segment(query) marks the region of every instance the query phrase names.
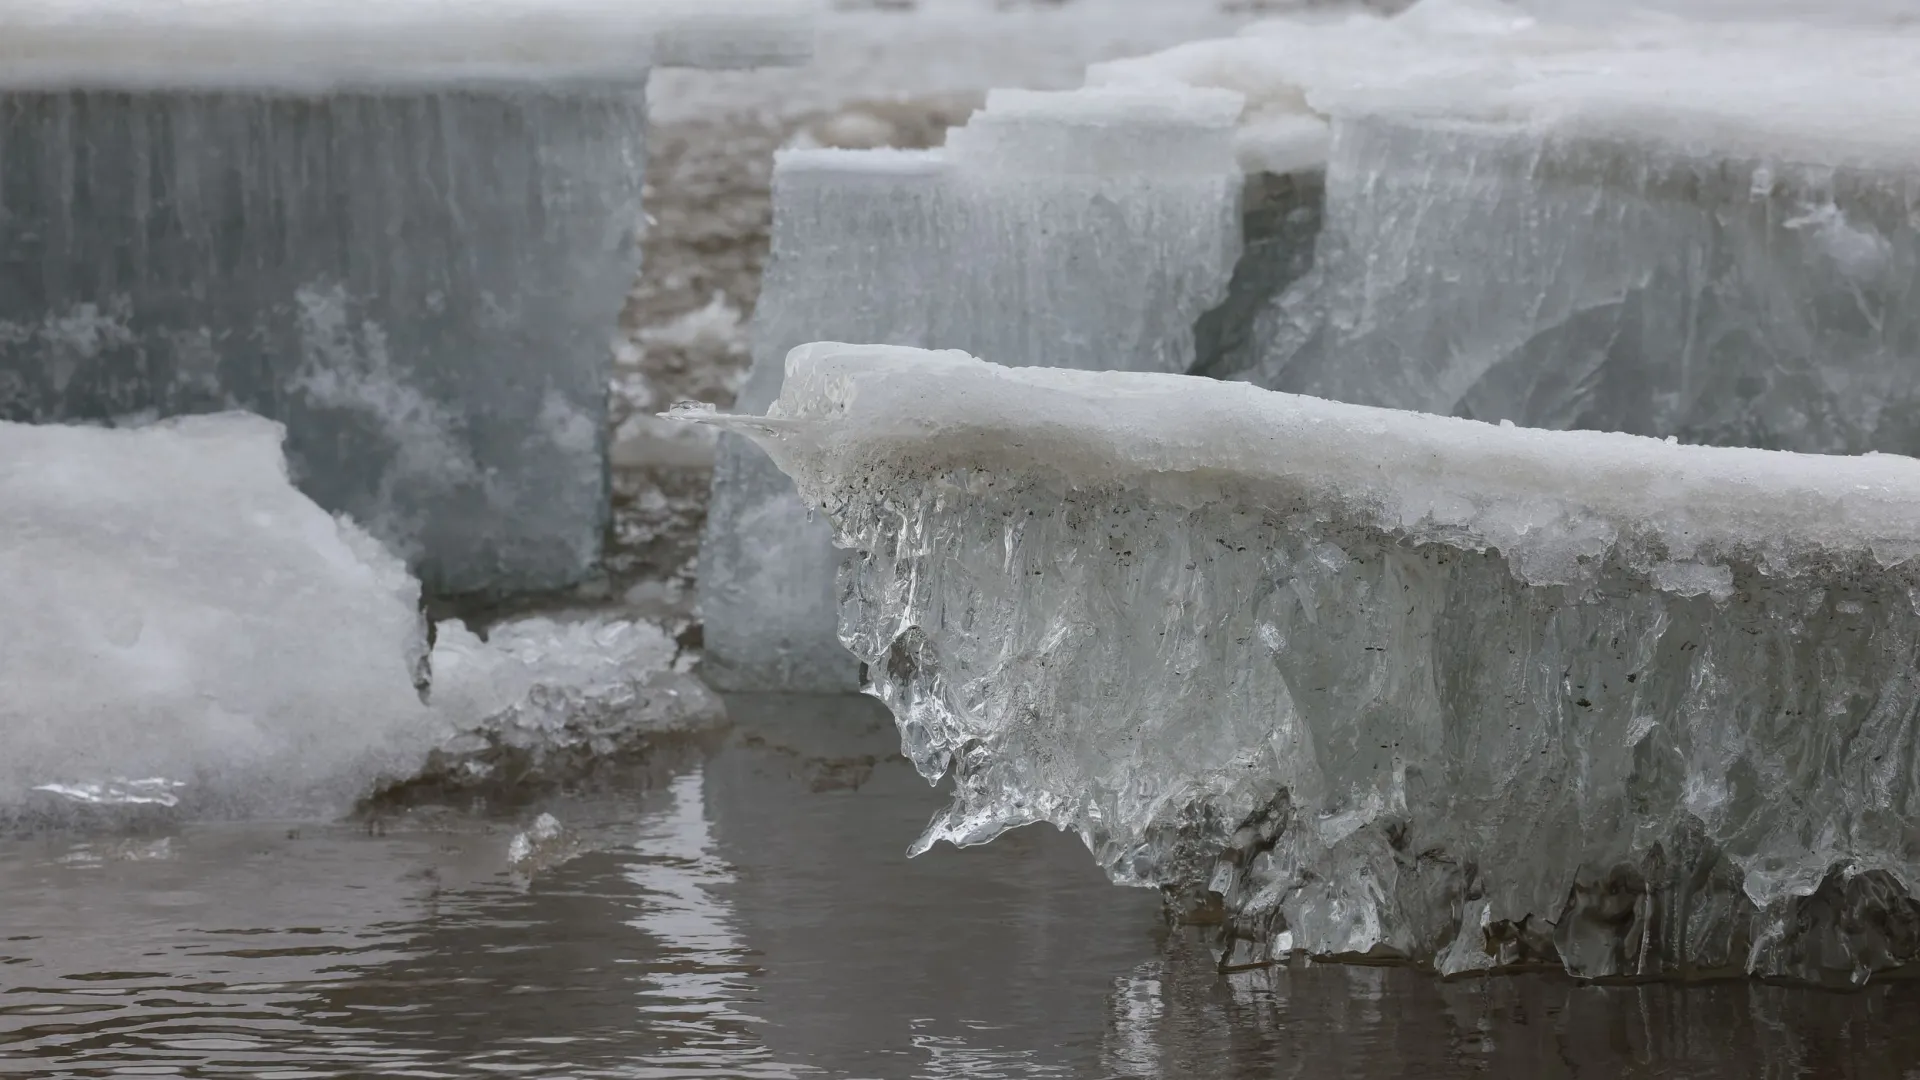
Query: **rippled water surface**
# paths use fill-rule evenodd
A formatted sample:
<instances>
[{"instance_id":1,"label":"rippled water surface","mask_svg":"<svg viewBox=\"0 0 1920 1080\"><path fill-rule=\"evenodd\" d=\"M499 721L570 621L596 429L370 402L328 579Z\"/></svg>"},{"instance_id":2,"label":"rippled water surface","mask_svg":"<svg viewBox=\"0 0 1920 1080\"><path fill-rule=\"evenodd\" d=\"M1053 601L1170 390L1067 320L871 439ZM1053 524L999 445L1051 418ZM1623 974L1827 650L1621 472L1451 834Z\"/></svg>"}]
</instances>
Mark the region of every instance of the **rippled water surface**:
<instances>
[{"instance_id":1,"label":"rippled water surface","mask_svg":"<svg viewBox=\"0 0 1920 1080\"><path fill-rule=\"evenodd\" d=\"M0 841L0 1074L42 1076L1007 1077L1920 1077L1920 985L1890 984L1847 995L1737 983L1692 987L1585 987L1543 976L1446 983L1406 969L1317 965L1221 977L1192 931L1165 932L1154 895L1107 886L1072 839L1028 829L983 848L904 859L904 848L941 800L900 761L891 723L865 700L734 699L735 730L722 750L689 758L642 793L553 805L572 835L519 872L507 860L515 825L452 815L364 826L212 825L130 839L62 835Z\"/></svg>"}]
</instances>

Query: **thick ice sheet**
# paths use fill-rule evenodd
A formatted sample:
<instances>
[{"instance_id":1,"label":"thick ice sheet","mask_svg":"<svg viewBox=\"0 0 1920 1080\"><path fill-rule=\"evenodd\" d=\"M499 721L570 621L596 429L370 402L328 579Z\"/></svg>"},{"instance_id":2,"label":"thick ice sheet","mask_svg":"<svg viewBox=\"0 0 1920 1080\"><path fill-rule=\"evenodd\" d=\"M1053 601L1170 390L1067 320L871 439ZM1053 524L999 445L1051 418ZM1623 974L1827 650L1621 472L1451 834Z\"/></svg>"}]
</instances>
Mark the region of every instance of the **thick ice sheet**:
<instances>
[{"instance_id":1,"label":"thick ice sheet","mask_svg":"<svg viewBox=\"0 0 1920 1080\"><path fill-rule=\"evenodd\" d=\"M328 515L288 485L279 449L280 426L254 417L232 414L173 421L137 430L0 424L0 683L9 688L0 706L0 807L18 807L40 785L85 785L160 778L186 785L171 795L210 812L270 815L336 805L379 771L405 768L431 745L436 733L413 685L425 645L417 582L359 528Z\"/></svg>"},{"instance_id":2,"label":"thick ice sheet","mask_svg":"<svg viewBox=\"0 0 1920 1080\"><path fill-rule=\"evenodd\" d=\"M772 251L755 317L753 370L737 405L758 412L780 392L781 363L790 348L830 337L960 349L1005 356L1047 355L1059 366L1183 372L1195 362L1195 321L1223 299L1239 250L1239 177L1229 141L1241 99L1227 91L1117 89L1058 93L999 91L937 152L793 150L776 158ZM824 522L810 520L787 482L756 448L730 438L720 451L701 559L700 604L705 631L706 676L728 690L846 690L857 686L858 668L835 637L833 555Z\"/></svg>"},{"instance_id":3,"label":"thick ice sheet","mask_svg":"<svg viewBox=\"0 0 1920 1080\"><path fill-rule=\"evenodd\" d=\"M795 351L781 397L766 417L718 420L763 444L853 552L843 582L843 635L900 721L905 747L930 779L953 770L959 795L921 841L978 842L1036 820L1077 830L1115 878L1225 902L1228 960L1255 961L1289 950L1409 955L1450 971L1546 960L1590 976L1748 971L1843 983L1920 958L1917 738L1920 462L1895 456L1831 457L1687 446L1617 434L1539 431L1345 405L1178 376L999 368L958 354L823 344Z\"/></svg>"},{"instance_id":4,"label":"thick ice sheet","mask_svg":"<svg viewBox=\"0 0 1920 1080\"><path fill-rule=\"evenodd\" d=\"M811 52L814 0L342 0L333 3L291 4L265 0L5 0L0 3L0 90L42 89L197 90L263 89L312 92L358 87L416 87L501 82L604 81L637 84L653 66L743 67L802 63Z\"/></svg>"},{"instance_id":5,"label":"thick ice sheet","mask_svg":"<svg viewBox=\"0 0 1920 1080\"><path fill-rule=\"evenodd\" d=\"M1920 451L1920 436L1906 418L1916 397L1914 191L1920 28L1873 24L1865 5L1833 12L1847 18L1795 21L1788 5L1763 6L1739 21L1691 21L1654 11L1586 10L1584 21L1537 21L1520 9L1480 0L1427 0L1397 18L1279 19L1224 39L1094 68L1089 81L1108 85L1233 87L1249 100L1238 138L1244 168L1325 171L1324 223L1308 273L1274 292L1240 348L1209 373L1243 376L1270 388L1364 403L1547 427L1622 430L1699 442L1821 452Z\"/></svg>"}]
</instances>

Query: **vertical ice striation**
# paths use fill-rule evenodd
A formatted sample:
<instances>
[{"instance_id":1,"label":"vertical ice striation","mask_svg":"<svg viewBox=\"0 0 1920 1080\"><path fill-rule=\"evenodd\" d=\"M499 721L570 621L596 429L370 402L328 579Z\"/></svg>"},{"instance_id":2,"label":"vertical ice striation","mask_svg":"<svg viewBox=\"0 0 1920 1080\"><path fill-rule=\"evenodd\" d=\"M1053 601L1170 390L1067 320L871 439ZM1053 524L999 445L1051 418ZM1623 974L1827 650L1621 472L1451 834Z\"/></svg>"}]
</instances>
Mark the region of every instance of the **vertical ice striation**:
<instances>
[{"instance_id":1,"label":"vertical ice striation","mask_svg":"<svg viewBox=\"0 0 1920 1080\"><path fill-rule=\"evenodd\" d=\"M765 418L719 418L764 445L852 551L843 585L843 635L899 721L905 748L930 780L952 771L957 797L920 842L980 843L1019 825L1046 821L1077 832L1116 881L1159 886L1188 901L1213 893L1229 915L1222 960L1256 963L1282 950L1413 957L1447 972L1547 961L1588 977L1757 973L1845 985L1920 959L1920 666L1920 463L1900 456L1836 457L1683 446L1628 435L1544 431L1334 403L1190 377L1000 368L953 353L817 344L793 353L783 393Z\"/></svg>"},{"instance_id":2,"label":"vertical ice striation","mask_svg":"<svg viewBox=\"0 0 1920 1080\"><path fill-rule=\"evenodd\" d=\"M243 408L285 421L295 480L325 507L351 514L418 568L431 590L454 593L559 587L581 576L597 560L606 509L604 412L610 345L622 299L637 266L645 105L639 89L549 91L530 88L501 92L333 93L317 98L249 93L18 91L0 95L0 417L41 422Z\"/></svg>"},{"instance_id":3,"label":"vertical ice striation","mask_svg":"<svg viewBox=\"0 0 1920 1080\"><path fill-rule=\"evenodd\" d=\"M944 149L927 152L793 150L776 159L772 253L754 322L754 369L737 407L759 412L779 395L782 363L790 348L825 337L968 349L996 355L1044 355L1065 367L1182 372L1194 363L1194 323L1223 299L1239 253L1240 178L1230 141L1242 101L1229 91L1112 89L1057 93L997 91ZM842 690L857 685L858 669L834 636L834 569L837 563L825 524L810 521L788 482L758 449L729 437L720 452L702 557L701 598L709 679L733 689Z\"/></svg>"},{"instance_id":4,"label":"vertical ice striation","mask_svg":"<svg viewBox=\"0 0 1920 1080\"><path fill-rule=\"evenodd\" d=\"M496 593L557 588L581 579L598 560L607 512L606 391L618 314L639 262L647 65L656 61L737 64L795 60L810 46L805 4L794 0L454 4L439 0L327 5L134 3L129 0L73 0L61 4L0 4L0 419L45 422L247 409L285 422L295 480L327 508L351 514L406 558L435 593Z\"/></svg>"}]
</instances>

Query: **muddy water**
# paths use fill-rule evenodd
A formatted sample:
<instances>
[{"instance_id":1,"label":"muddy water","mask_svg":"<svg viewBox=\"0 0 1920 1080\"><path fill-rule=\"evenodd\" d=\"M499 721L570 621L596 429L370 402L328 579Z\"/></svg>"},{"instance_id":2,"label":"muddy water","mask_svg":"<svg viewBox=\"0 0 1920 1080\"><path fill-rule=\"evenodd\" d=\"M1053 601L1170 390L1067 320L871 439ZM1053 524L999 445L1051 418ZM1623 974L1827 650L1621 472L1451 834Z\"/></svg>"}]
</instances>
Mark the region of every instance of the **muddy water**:
<instances>
[{"instance_id":1,"label":"muddy water","mask_svg":"<svg viewBox=\"0 0 1920 1080\"><path fill-rule=\"evenodd\" d=\"M0 1076L971 1077L1920 1077L1920 987L1901 983L1845 995L1735 983L1700 987L1591 988L1541 976L1445 984L1410 970L1315 965L1221 978L1191 933L1162 931L1155 897L1105 885L1072 840L1030 829L982 849L905 860L903 849L940 800L895 755L891 724L865 701L734 700L737 729L723 750L690 759L645 791L550 806L571 831L515 870L508 857L515 826L456 815L395 822L384 830L304 824L202 826L131 838L51 836L0 841Z\"/></svg>"}]
</instances>

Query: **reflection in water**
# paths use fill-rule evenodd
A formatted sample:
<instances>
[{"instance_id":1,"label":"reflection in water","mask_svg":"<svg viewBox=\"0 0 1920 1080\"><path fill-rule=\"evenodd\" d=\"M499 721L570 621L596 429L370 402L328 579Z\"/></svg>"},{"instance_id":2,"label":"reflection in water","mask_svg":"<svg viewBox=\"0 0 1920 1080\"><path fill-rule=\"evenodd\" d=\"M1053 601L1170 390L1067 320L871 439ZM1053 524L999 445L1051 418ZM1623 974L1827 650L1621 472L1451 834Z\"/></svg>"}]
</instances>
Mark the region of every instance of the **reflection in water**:
<instances>
[{"instance_id":1,"label":"reflection in water","mask_svg":"<svg viewBox=\"0 0 1920 1080\"><path fill-rule=\"evenodd\" d=\"M653 937L673 962L650 967L640 1019L646 1025L679 1037L671 1048L642 1057L654 1075L793 1077L795 1070L775 1064L768 1049L753 1035L754 1020L733 1007L752 993L751 978L757 973L716 888L733 880L732 868L715 854L704 798L703 772L696 770L671 784L672 804L665 812L649 820L636 841L640 855L627 866L626 878L640 888L641 908L629 923Z\"/></svg>"},{"instance_id":2,"label":"reflection in water","mask_svg":"<svg viewBox=\"0 0 1920 1080\"><path fill-rule=\"evenodd\" d=\"M1219 976L1197 932L1163 930L1154 895L1107 886L1076 842L1049 831L1019 830L984 848L905 859L902 851L942 800L898 760L891 723L866 701L737 700L732 745L665 783L622 800L549 805L589 853L520 879L505 855L513 828L455 816L382 836L337 827L219 826L139 839L0 840L0 1075L341 1076L1032 1078L1493 1077L1920 1077L1920 984L1895 984L1840 995L1738 982L1696 987L1584 987L1544 975L1449 983L1406 969L1311 965Z\"/></svg>"}]
</instances>

